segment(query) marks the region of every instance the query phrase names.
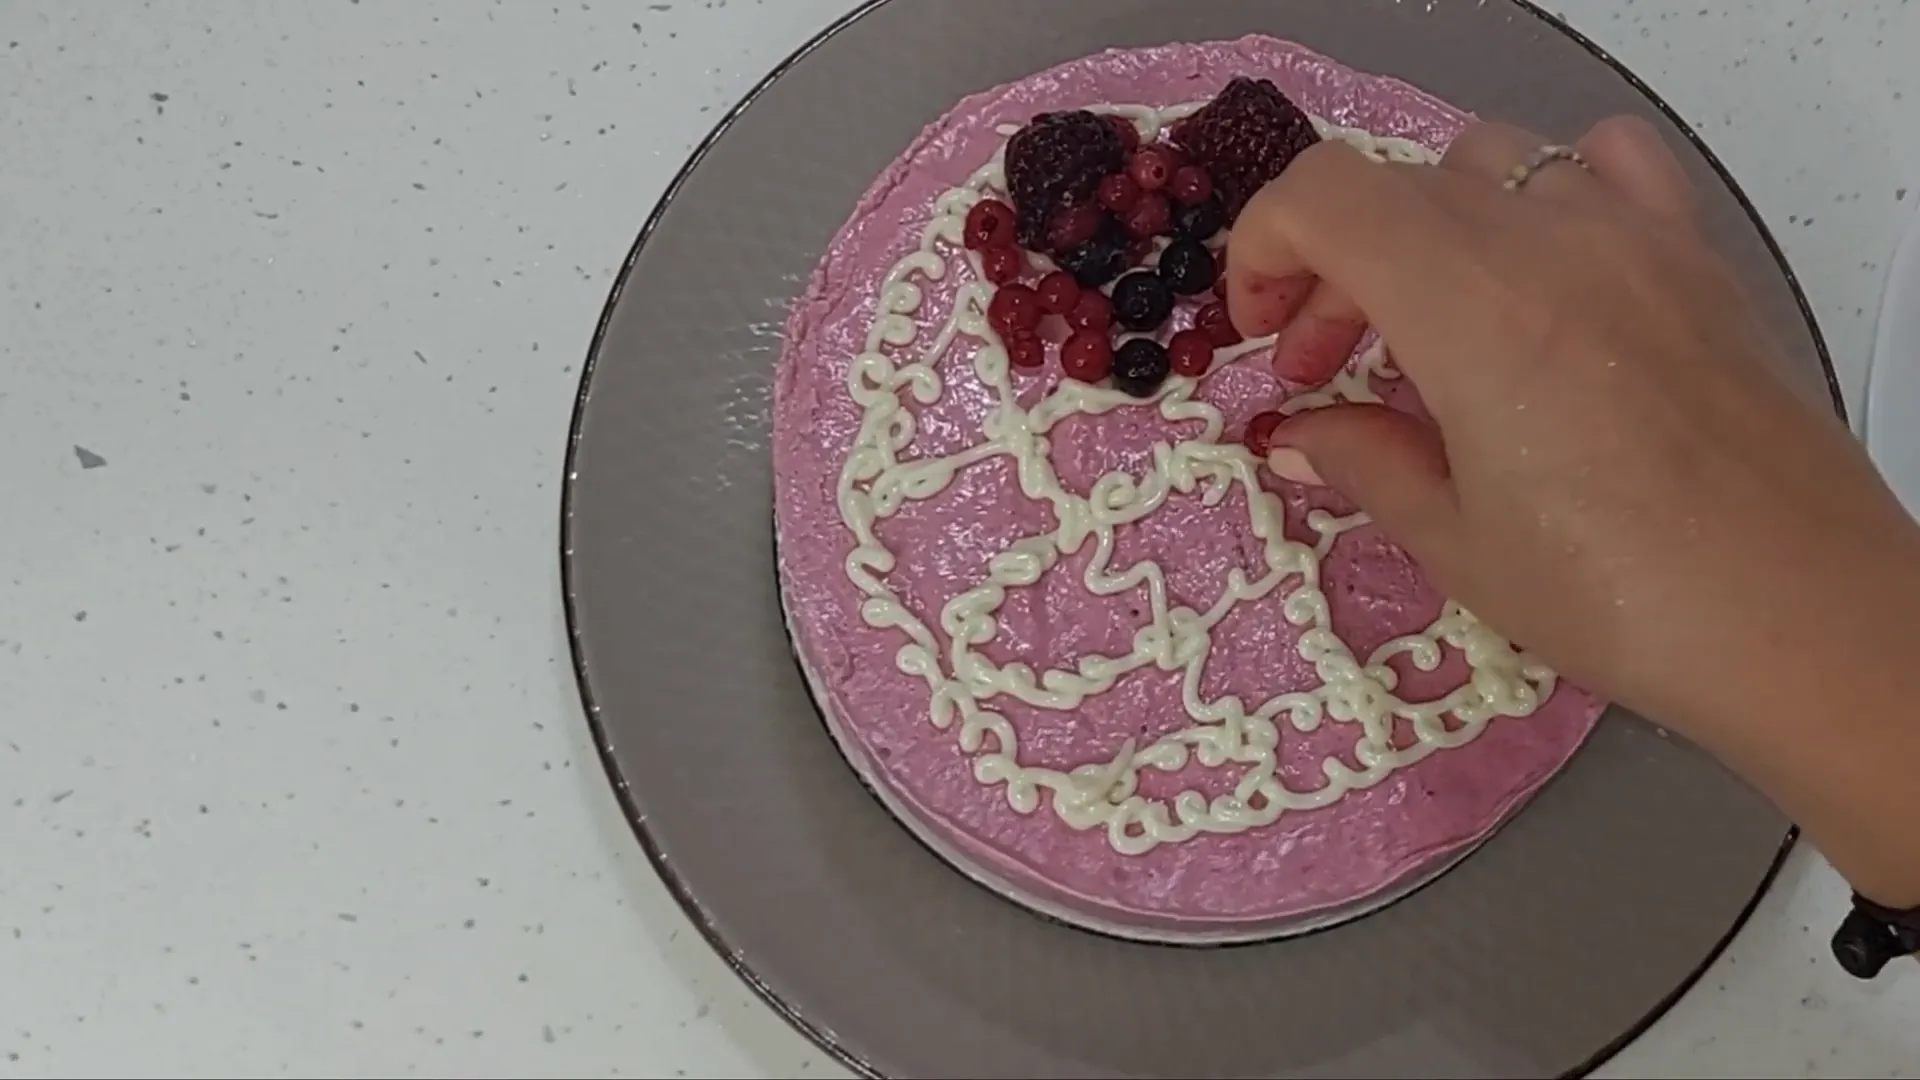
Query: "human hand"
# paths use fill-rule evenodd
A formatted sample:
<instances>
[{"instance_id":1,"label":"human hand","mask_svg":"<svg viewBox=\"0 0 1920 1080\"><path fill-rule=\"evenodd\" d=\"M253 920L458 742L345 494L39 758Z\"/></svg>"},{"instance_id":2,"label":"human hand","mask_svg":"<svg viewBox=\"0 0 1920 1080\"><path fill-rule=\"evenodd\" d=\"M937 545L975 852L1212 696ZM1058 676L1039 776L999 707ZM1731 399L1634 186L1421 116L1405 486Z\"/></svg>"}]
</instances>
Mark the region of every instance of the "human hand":
<instances>
[{"instance_id":1,"label":"human hand","mask_svg":"<svg viewBox=\"0 0 1920 1080\"><path fill-rule=\"evenodd\" d=\"M1544 166L1516 191L1501 182L1547 140L1505 125L1475 125L1458 138L1439 167L1374 164L1336 141L1315 146L1255 198L1236 223L1229 248L1229 310L1245 335L1280 334L1273 361L1283 380L1316 384L1335 373L1369 323L1419 391L1433 423L1377 406L1345 405L1299 413L1273 432L1271 466L1294 479L1323 480L1369 512L1446 593L1577 681L1688 734L1735 763L1797 815L1819 817L1837 785L1865 783L1858 738L1892 751L1882 724L1916 692L1903 645L1920 591L1920 534L1843 425L1828 411L1801 400L1770 372L1782 359L1731 271L1694 228L1691 191L1680 167L1644 122L1617 119L1597 126L1577 144L1592 171L1564 161ZM1853 746L1809 774L1808 719L1822 718L1821 745ZM1911 718L1903 719L1907 785L1920 754ZM1828 805L1829 816L1876 812Z\"/></svg>"}]
</instances>

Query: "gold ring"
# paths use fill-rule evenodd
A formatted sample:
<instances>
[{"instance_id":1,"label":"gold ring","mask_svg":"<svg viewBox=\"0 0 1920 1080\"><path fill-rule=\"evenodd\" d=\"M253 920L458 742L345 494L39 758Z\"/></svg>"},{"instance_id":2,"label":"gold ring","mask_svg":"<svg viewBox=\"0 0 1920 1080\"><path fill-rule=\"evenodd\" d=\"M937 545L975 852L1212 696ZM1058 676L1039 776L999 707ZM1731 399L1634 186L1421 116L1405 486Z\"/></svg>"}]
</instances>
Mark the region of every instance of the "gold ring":
<instances>
[{"instance_id":1,"label":"gold ring","mask_svg":"<svg viewBox=\"0 0 1920 1080\"><path fill-rule=\"evenodd\" d=\"M1507 191L1520 191L1537 173L1558 162L1570 162L1584 170L1590 168L1585 159L1575 148L1566 145L1550 144L1541 147L1532 153L1526 161L1513 167L1502 185Z\"/></svg>"}]
</instances>

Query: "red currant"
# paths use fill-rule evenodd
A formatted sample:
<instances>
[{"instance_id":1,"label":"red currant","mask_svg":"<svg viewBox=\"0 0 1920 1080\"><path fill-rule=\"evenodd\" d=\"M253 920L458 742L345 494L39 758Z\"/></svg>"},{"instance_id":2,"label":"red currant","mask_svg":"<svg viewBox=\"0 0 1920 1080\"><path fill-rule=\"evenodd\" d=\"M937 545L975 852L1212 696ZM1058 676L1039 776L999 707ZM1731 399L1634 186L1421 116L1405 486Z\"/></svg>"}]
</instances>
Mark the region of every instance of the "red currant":
<instances>
[{"instance_id":1,"label":"red currant","mask_svg":"<svg viewBox=\"0 0 1920 1080\"><path fill-rule=\"evenodd\" d=\"M1061 350L1061 367L1066 376L1086 383L1095 383L1109 374L1114 352L1112 344L1105 330L1081 329L1068 338Z\"/></svg>"},{"instance_id":2,"label":"red currant","mask_svg":"<svg viewBox=\"0 0 1920 1080\"><path fill-rule=\"evenodd\" d=\"M1041 307L1046 313L1064 315L1073 309L1080 299L1082 289L1071 274L1064 271L1053 271L1040 279L1036 287Z\"/></svg>"},{"instance_id":3,"label":"red currant","mask_svg":"<svg viewBox=\"0 0 1920 1080\"><path fill-rule=\"evenodd\" d=\"M1139 129L1130 118L1118 115L1108 115L1106 119L1120 137L1123 153L1130 153L1140 145L1141 139Z\"/></svg>"},{"instance_id":4,"label":"red currant","mask_svg":"<svg viewBox=\"0 0 1920 1080\"><path fill-rule=\"evenodd\" d=\"M998 199L982 199L967 212L963 228L963 245L970 250L984 250L996 247L1013 245L1015 238L1016 216L1012 207Z\"/></svg>"},{"instance_id":5,"label":"red currant","mask_svg":"<svg viewBox=\"0 0 1920 1080\"><path fill-rule=\"evenodd\" d=\"M1213 187L1210 175L1203 167L1186 164L1173 173L1168 185L1168 190L1174 200L1183 205L1193 206L1204 202L1212 195Z\"/></svg>"},{"instance_id":6,"label":"red currant","mask_svg":"<svg viewBox=\"0 0 1920 1080\"><path fill-rule=\"evenodd\" d=\"M1203 376L1213 364L1214 345L1206 333L1198 329L1186 329L1174 334L1168 344L1171 369L1176 374L1191 377Z\"/></svg>"},{"instance_id":7,"label":"red currant","mask_svg":"<svg viewBox=\"0 0 1920 1080\"><path fill-rule=\"evenodd\" d=\"M1147 192L1156 192L1165 188L1170 181L1177 167L1172 149L1157 144L1143 146L1132 154L1128 167L1128 173L1141 190Z\"/></svg>"},{"instance_id":8,"label":"red currant","mask_svg":"<svg viewBox=\"0 0 1920 1080\"><path fill-rule=\"evenodd\" d=\"M1142 195L1124 217L1123 222L1129 234L1135 238L1144 239L1162 235L1170 228L1172 219L1170 204L1164 195L1155 192Z\"/></svg>"},{"instance_id":9,"label":"red currant","mask_svg":"<svg viewBox=\"0 0 1920 1080\"><path fill-rule=\"evenodd\" d=\"M1018 332L1007 338L1005 343L1010 365L1016 368L1030 369L1042 367L1045 361L1045 345L1042 339L1031 330Z\"/></svg>"},{"instance_id":10,"label":"red currant","mask_svg":"<svg viewBox=\"0 0 1920 1080\"><path fill-rule=\"evenodd\" d=\"M1247 448L1257 457L1264 459L1272 449L1271 440L1274 433L1285 418L1278 412L1269 411L1257 414L1249 420L1243 440Z\"/></svg>"},{"instance_id":11,"label":"red currant","mask_svg":"<svg viewBox=\"0 0 1920 1080\"><path fill-rule=\"evenodd\" d=\"M1063 252L1076 248L1094 238L1100 227L1102 216L1099 208L1091 204L1083 204L1062 210L1054 216L1049 225L1046 239L1050 251Z\"/></svg>"},{"instance_id":12,"label":"red currant","mask_svg":"<svg viewBox=\"0 0 1920 1080\"><path fill-rule=\"evenodd\" d=\"M1105 331L1112 325L1113 315L1111 300L1097 289L1085 289L1081 294L1075 305L1065 316L1067 324L1075 329Z\"/></svg>"},{"instance_id":13,"label":"red currant","mask_svg":"<svg viewBox=\"0 0 1920 1080\"><path fill-rule=\"evenodd\" d=\"M992 247L980 252L983 276L991 283L1004 286L1018 279L1027 269L1027 260L1023 251L1009 244Z\"/></svg>"},{"instance_id":14,"label":"red currant","mask_svg":"<svg viewBox=\"0 0 1920 1080\"><path fill-rule=\"evenodd\" d=\"M987 313L989 324L1004 338L1011 338L1023 333L1031 334L1037 327L1043 314L1040 297L1032 287L1017 283L1011 283L1000 287L990 302Z\"/></svg>"},{"instance_id":15,"label":"red currant","mask_svg":"<svg viewBox=\"0 0 1920 1080\"><path fill-rule=\"evenodd\" d=\"M1116 213L1124 213L1132 207L1140 197L1141 193L1139 186L1125 172L1111 174L1102 180L1098 188L1097 199L1099 204Z\"/></svg>"},{"instance_id":16,"label":"red currant","mask_svg":"<svg viewBox=\"0 0 1920 1080\"><path fill-rule=\"evenodd\" d=\"M1217 301L1205 305L1197 312L1194 323L1196 329L1200 330L1216 348L1224 348L1240 343L1242 339L1232 322L1224 302Z\"/></svg>"}]
</instances>

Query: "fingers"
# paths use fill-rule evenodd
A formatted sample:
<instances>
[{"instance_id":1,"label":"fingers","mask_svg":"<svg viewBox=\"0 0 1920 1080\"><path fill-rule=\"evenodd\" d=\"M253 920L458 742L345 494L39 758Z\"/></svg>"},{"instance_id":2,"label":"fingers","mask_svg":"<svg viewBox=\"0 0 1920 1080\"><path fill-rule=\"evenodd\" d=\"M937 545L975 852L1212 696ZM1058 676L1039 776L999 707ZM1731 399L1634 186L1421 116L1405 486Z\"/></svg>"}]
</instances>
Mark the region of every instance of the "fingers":
<instances>
[{"instance_id":1,"label":"fingers","mask_svg":"<svg viewBox=\"0 0 1920 1080\"><path fill-rule=\"evenodd\" d=\"M1505 184L1543 148L1553 144L1554 140L1510 124L1478 121L1464 129L1449 146L1442 159L1441 168L1482 178L1497 184ZM1572 162L1558 161L1540 165L1528 176L1522 189L1528 196L1564 199L1592 199L1603 190L1592 175Z\"/></svg>"},{"instance_id":2,"label":"fingers","mask_svg":"<svg viewBox=\"0 0 1920 1080\"><path fill-rule=\"evenodd\" d=\"M1326 382L1344 367L1366 332L1367 317L1357 304L1343 292L1330 284L1321 283L1310 291L1297 313L1279 333L1272 359L1274 374L1284 382L1316 387Z\"/></svg>"},{"instance_id":3,"label":"fingers","mask_svg":"<svg viewBox=\"0 0 1920 1080\"><path fill-rule=\"evenodd\" d=\"M1653 126L1637 116L1616 116L1597 123L1576 145L1602 183L1640 207L1670 221L1690 223L1694 220L1697 192L1681 165Z\"/></svg>"},{"instance_id":4,"label":"fingers","mask_svg":"<svg viewBox=\"0 0 1920 1080\"><path fill-rule=\"evenodd\" d=\"M1228 306L1237 329L1249 338L1274 333L1286 325L1314 295L1330 287L1350 301L1322 300L1321 314L1363 311L1383 332L1396 323L1407 327L1410 311L1436 302L1420 281L1433 281L1462 250L1455 223L1426 200L1408 167L1374 163L1344 143L1329 140L1310 148L1253 198L1235 223L1229 247Z\"/></svg>"},{"instance_id":5,"label":"fingers","mask_svg":"<svg viewBox=\"0 0 1920 1080\"><path fill-rule=\"evenodd\" d=\"M1269 463L1276 473L1299 482L1311 482L1316 476L1367 512L1395 540L1436 571L1455 564L1458 512L1444 448L1437 430L1418 418L1381 405L1345 404L1302 412L1280 424L1269 439Z\"/></svg>"}]
</instances>

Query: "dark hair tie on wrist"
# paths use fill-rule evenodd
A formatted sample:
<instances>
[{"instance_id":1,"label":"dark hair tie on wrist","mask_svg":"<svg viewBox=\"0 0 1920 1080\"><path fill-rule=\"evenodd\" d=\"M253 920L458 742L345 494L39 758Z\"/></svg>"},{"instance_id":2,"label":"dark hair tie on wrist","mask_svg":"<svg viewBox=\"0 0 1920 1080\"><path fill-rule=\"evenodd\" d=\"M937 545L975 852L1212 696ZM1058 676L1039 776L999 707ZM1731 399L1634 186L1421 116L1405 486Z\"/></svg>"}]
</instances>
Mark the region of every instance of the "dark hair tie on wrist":
<instances>
[{"instance_id":1,"label":"dark hair tie on wrist","mask_svg":"<svg viewBox=\"0 0 1920 1080\"><path fill-rule=\"evenodd\" d=\"M1852 909L1834 933L1831 944L1834 956L1844 970L1858 979L1873 979L1893 960L1920 953L1920 908L1890 909L1863 898L1857 892L1852 895Z\"/></svg>"}]
</instances>

